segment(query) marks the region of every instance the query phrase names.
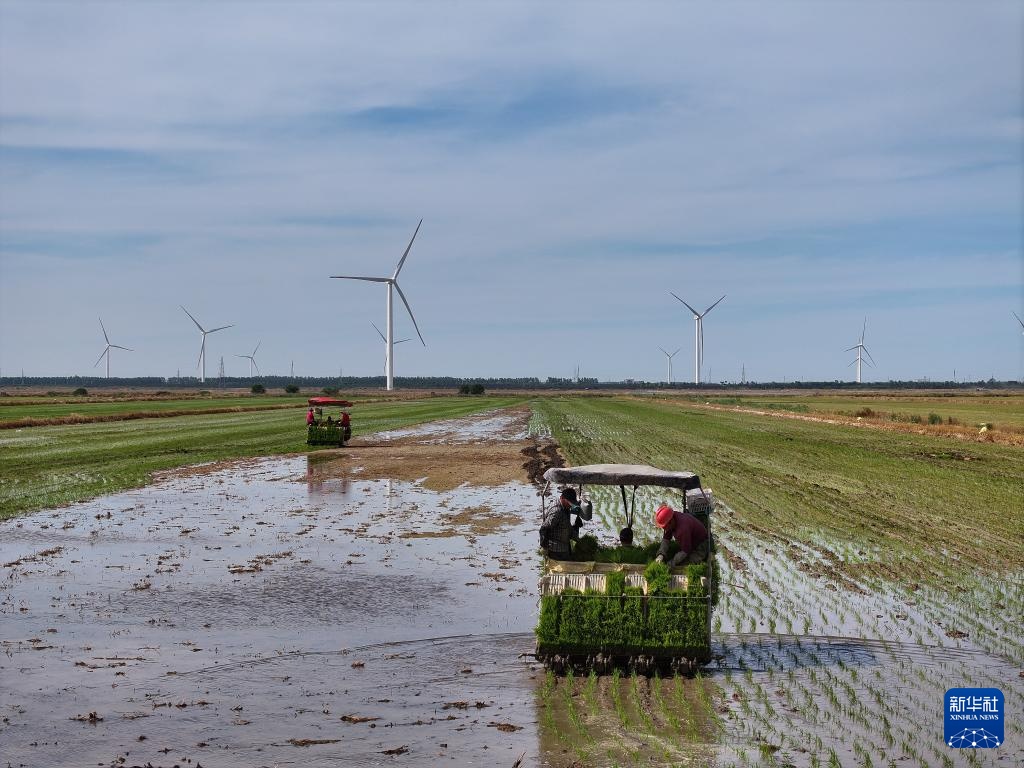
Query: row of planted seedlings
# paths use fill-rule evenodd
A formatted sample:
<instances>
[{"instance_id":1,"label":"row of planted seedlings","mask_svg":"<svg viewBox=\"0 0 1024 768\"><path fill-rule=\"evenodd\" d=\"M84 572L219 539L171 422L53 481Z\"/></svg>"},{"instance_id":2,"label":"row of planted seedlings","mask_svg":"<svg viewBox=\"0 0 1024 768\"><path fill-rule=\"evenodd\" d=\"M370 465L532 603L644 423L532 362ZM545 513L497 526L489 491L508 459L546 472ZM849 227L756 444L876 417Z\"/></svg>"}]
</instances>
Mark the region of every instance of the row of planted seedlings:
<instances>
[{"instance_id":1,"label":"row of planted seedlings","mask_svg":"<svg viewBox=\"0 0 1024 768\"><path fill-rule=\"evenodd\" d=\"M707 745L716 743L719 730L716 702L721 698L721 691L713 680L698 674L694 677L676 676L663 678L656 673L649 677L636 672L626 673L616 669L609 675L599 675L592 670L588 675L575 675L570 667L563 676L548 670L540 689L541 751L559 756L572 751L579 763L587 765L672 765L689 764L694 755L708 756Z\"/></svg>"},{"instance_id":2,"label":"row of planted seedlings","mask_svg":"<svg viewBox=\"0 0 1024 768\"><path fill-rule=\"evenodd\" d=\"M626 570L612 570L605 574L605 590L565 588L560 594L542 594L539 622L536 630L539 656L569 658L569 664L605 671L624 664L650 672L652 659L670 662L705 661L710 655L709 628L711 601L706 564L686 565L685 586L670 587L672 571L666 564L654 561L643 570L644 585L629 585ZM629 557L629 550L641 549L618 547L619 557Z\"/></svg>"},{"instance_id":3,"label":"row of planted seedlings","mask_svg":"<svg viewBox=\"0 0 1024 768\"><path fill-rule=\"evenodd\" d=\"M726 590L716 618L716 630L753 632L723 642L726 698L733 710L727 730L740 739L724 765L786 764L816 766L905 764L918 766L987 764L989 755L951 751L941 743L941 725L931 737L922 738L920 723L930 721L950 679L968 679L975 685L997 685L1001 675L1008 701L1020 698L1016 685L1005 686L1008 673L977 667L965 669L960 655L931 612L931 600L923 598L924 587L911 597L883 579L862 579L867 593L847 590L842 584L800 570L786 554L787 545L780 541L766 552L764 538L730 525L727 515L719 517L718 535L733 554L744 558L748 570L736 571L723 557L723 581L746 587ZM1012 600L1013 586L989 593L997 601ZM907 600L924 603L913 609Z\"/></svg>"}]
</instances>

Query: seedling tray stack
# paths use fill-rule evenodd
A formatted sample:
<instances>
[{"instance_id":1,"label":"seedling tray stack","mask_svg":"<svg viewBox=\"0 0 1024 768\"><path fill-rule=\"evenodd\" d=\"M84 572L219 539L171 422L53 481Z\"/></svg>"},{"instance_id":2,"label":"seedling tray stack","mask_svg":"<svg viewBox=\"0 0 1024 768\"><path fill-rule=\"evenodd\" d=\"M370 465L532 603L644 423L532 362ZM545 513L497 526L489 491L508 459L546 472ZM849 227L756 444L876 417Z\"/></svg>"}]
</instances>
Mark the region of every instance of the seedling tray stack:
<instances>
[{"instance_id":1,"label":"seedling tray stack","mask_svg":"<svg viewBox=\"0 0 1024 768\"><path fill-rule=\"evenodd\" d=\"M340 447L344 445L345 435L343 427L340 425L312 424L307 427L307 445L327 445Z\"/></svg>"},{"instance_id":2,"label":"seedling tray stack","mask_svg":"<svg viewBox=\"0 0 1024 768\"><path fill-rule=\"evenodd\" d=\"M688 674L710 659L711 588L708 563L672 570L658 562L648 566L569 562L547 559L540 581L541 607L537 631L537 658L558 673L570 669L605 673L617 668L650 675L653 671Z\"/></svg>"}]
</instances>

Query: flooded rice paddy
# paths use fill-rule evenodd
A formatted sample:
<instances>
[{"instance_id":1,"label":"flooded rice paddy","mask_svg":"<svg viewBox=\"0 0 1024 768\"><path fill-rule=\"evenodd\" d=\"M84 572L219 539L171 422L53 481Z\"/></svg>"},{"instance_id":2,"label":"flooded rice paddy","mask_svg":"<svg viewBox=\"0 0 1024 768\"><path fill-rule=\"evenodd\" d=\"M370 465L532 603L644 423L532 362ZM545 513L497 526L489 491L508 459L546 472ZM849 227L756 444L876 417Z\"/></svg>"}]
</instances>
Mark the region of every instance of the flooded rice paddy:
<instances>
[{"instance_id":1,"label":"flooded rice paddy","mask_svg":"<svg viewBox=\"0 0 1024 768\"><path fill-rule=\"evenodd\" d=\"M994 607L1021 605L1021 578L978 578L948 590L924 586L909 593L867 578L852 579L817 550L795 550L782 536L746 530L726 504L715 515L723 583L714 625L714 661L698 679L651 679L628 675L555 678L531 661L536 604L538 495L523 469L527 413L507 412L372 436L343 450L307 457L240 462L166 474L145 488L0 523L0 765L188 766L401 765L580 766L647 765L948 766L1021 764L1024 690L1021 619ZM951 750L942 744L942 693L951 686L1001 687L1008 703L1007 744L996 750ZM597 524L607 538L622 525L618 500L597 491ZM646 521L657 498L640 495L637 518ZM858 556L834 546L839 560Z\"/></svg>"}]
</instances>

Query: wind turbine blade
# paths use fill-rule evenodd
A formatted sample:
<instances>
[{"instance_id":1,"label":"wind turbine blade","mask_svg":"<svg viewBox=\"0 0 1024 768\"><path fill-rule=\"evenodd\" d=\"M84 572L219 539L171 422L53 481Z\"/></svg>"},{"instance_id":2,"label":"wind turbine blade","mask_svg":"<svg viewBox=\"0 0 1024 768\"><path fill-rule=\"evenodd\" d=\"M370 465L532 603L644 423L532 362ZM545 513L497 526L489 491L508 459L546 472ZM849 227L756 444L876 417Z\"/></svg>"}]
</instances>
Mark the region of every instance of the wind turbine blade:
<instances>
[{"instance_id":1,"label":"wind turbine blade","mask_svg":"<svg viewBox=\"0 0 1024 768\"><path fill-rule=\"evenodd\" d=\"M197 327L201 332L206 333L206 332L194 317L189 313L187 309L180 305L184 312L190 317Z\"/></svg>"},{"instance_id":2,"label":"wind turbine blade","mask_svg":"<svg viewBox=\"0 0 1024 768\"><path fill-rule=\"evenodd\" d=\"M723 295L722 297L704 311L702 317L707 314L716 306L727 296Z\"/></svg>"},{"instance_id":3,"label":"wind turbine blade","mask_svg":"<svg viewBox=\"0 0 1024 768\"><path fill-rule=\"evenodd\" d=\"M101 318L98 318L102 329L105 340L108 345L110 344L109 339Z\"/></svg>"},{"instance_id":4,"label":"wind turbine blade","mask_svg":"<svg viewBox=\"0 0 1024 768\"><path fill-rule=\"evenodd\" d=\"M413 322L418 335L424 347L426 346L417 324L416 320L411 310L411 308L405 296L396 280L393 284L408 311Z\"/></svg>"},{"instance_id":5,"label":"wind turbine blade","mask_svg":"<svg viewBox=\"0 0 1024 768\"><path fill-rule=\"evenodd\" d=\"M665 355L669 355L669 353L663 348L659 346L659 350L662 351Z\"/></svg>"},{"instance_id":6,"label":"wind turbine blade","mask_svg":"<svg viewBox=\"0 0 1024 768\"><path fill-rule=\"evenodd\" d=\"M675 298L682 303L693 313L695 317L699 317L699 313L692 307L686 302L677 295L670 291L670 294Z\"/></svg>"},{"instance_id":7,"label":"wind turbine blade","mask_svg":"<svg viewBox=\"0 0 1024 768\"><path fill-rule=\"evenodd\" d=\"M201 363L203 358L203 354L205 350L205 331L204 333L200 351L199 356L197 359L197 369Z\"/></svg>"},{"instance_id":8,"label":"wind turbine blade","mask_svg":"<svg viewBox=\"0 0 1024 768\"><path fill-rule=\"evenodd\" d=\"M262 341L258 342L257 346L254 350L252 354L254 357L256 353L261 345Z\"/></svg>"},{"instance_id":9,"label":"wind turbine blade","mask_svg":"<svg viewBox=\"0 0 1024 768\"><path fill-rule=\"evenodd\" d=\"M406 339L397 340L392 343L397 344L398 344L406 342L412 340L409 338L404 338Z\"/></svg>"},{"instance_id":10,"label":"wind turbine blade","mask_svg":"<svg viewBox=\"0 0 1024 768\"><path fill-rule=\"evenodd\" d=\"M843 351L853 351L859 348L861 346L859 345L860 344L852 346L852 347L845 350Z\"/></svg>"},{"instance_id":11,"label":"wind turbine blade","mask_svg":"<svg viewBox=\"0 0 1024 768\"><path fill-rule=\"evenodd\" d=\"M866 317L865 317L862 329L862 334L860 340L860 344L863 344L864 339L866 331Z\"/></svg>"},{"instance_id":12,"label":"wind turbine blade","mask_svg":"<svg viewBox=\"0 0 1024 768\"><path fill-rule=\"evenodd\" d=\"M260 371L259 367L254 358L251 358L251 361L256 370L256 371L259 375Z\"/></svg>"},{"instance_id":13,"label":"wind turbine blade","mask_svg":"<svg viewBox=\"0 0 1024 768\"><path fill-rule=\"evenodd\" d=\"M870 354L870 353L866 347L862 347L864 351L867 355L873 364L874 363L873 359Z\"/></svg>"},{"instance_id":14,"label":"wind turbine blade","mask_svg":"<svg viewBox=\"0 0 1024 768\"><path fill-rule=\"evenodd\" d=\"M671 355L670 357L674 357L679 352L681 348L677 348Z\"/></svg>"},{"instance_id":15,"label":"wind turbine blade","mask_svg":"<svg viewBox=\"0 0 1024 768\"><path fill-rule=\"evenodd\" d=\"M397 279L399 273L403 266L410 251L417 234L422 223L423 219L421 218L418 224L410 242L405 251L392 276L392 280Z\"/></svg>"},{"instance_id":16,"label":"wind turbine blade","mask_svg":"<svg viewBox=\"0 0 1024 768\"><path fill-rule=\"evenodd\" d=\"M109 345L113 348L116 348L127 351L134 351L133 349L117 345Z\"/></svg>"},{"instance_id":17,"label":"wind turbine blade","mask_svg":"<svg viewBox=\"0 0 1024 768\"><path fill-rule=\"evenodd\" d=\"M94 365L94 367L98 366L99 363L108 352L109 348L109 345L107 349L106 347L103 352L101 354Z\"/></svg>"},{"instance_id":18,"label":"wind turbine blade","mask_svg":"<svg viewBox=\"0 0 1024 768\"><path fill-rule=\"evenodd\" d=\"M371 321L371 324L375 330L376 330L382 341L386 342L386 338L379 328Z\"/></svg>"},{"instance_id":19,"label":"wind turbine blade","mask_svg":"<svg viewBox=\"0 0 1024 768\"><path fill-rule=\"evenodd\" d=\"M248 359L249 356L236 354L235 356L241 358Z\"/></svg>"},{"instance_id":20,"label":"wind turbine blade","mask_svg":"<svg viewBox=\"0 0 1024 768\"><path fill-rule=\"evenodd\" d=\"M391 281L391 278L381 277L350 276L336 275L334 276L329 276L333 279L347 279L386 283Z\"/></svg>"},{"instance_id":21,"label":"wind turbine blade","mask_svg":"<svg viewBox=\"0 0 1024 768\"><path fill-rule=\"evenodd\" d=\"M1014 315L1022 327L1023 329L1024 327L1024 320L1020 320L1022 319L1015 313L1017 312L1013 312Z\"/></svg>"},{"instance_id":22,"label":"wind turbine blade","mask_svg":"<svg viewBox=\"0 0 1024 768\"><path fill-rule=\"evenodd\" d=\"M207 332L208 333L212 333L221 330L229 328L234 327L233 324L231 325L214 328Z\"/></svg>"},{"instance_id":23,"label":"wind turbine blade","mask_svg":"<svg viewBox=\"0 0 1024 768\"><path fill-rule=\"evenodd\" d=\"M849 363L848 366L849 367L850 367L856 363L857 363L857 359L855 359Z\"/></svg>"}]
</instances>

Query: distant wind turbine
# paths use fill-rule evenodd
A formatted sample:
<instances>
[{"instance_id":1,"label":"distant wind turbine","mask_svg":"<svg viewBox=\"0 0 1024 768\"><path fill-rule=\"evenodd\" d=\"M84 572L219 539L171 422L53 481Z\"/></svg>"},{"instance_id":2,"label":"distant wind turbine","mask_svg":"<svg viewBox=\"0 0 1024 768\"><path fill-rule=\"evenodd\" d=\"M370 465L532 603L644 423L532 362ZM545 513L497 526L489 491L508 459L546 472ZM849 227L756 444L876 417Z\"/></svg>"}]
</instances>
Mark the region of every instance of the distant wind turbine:
<instances>
[{"instance_id":1,"label":"distant wind turbine","mask_svg":"<svg viewBox=\"0 0 1024 768\"><path fill-rule=\"evenodd\" d=\"M233 325L229 325L215 328L208 330L204 329L185 307L181 306L184 312L190 317L202 334L202 343L197 366L200 370L200 382L205 383L205 343L207 335L218 331L233 327Z\"/></svg>"},{"instance_id":2,"label":"distant wind turbine","mask_svg":"<svg viewBox=\"0 0 1024 768\"><path fill-rule=\"evenodd\" d=\"M856 359L850 362L848 367L857 364L856 373L856 383L862 383L862 362L868 362L863 360L863 354L867 354L870 365L874 366L874 361L869 352L864 344L864 340L866 331L866 316L865 318L859 343L844 351L850 351L857 350L857 355Z\"/></svg>"},{"instance_id":3,"label":"distant wind turbine","mask_svg":"<svg viewBox=\"0 0 1024 768\"><path fill-rule=\"evenodd\" d=\"M236 355L234 356L250 360L249 361L249 377L251 378L253 374L253 367L255 366L257 373L259 373L259 368L255 361L255 355L261 345L261 341L259 341L256 347L253 351L251 355Z\"/></svg>"},{"instance_id":4,"label":"distant wind turbine","mask_svg":"<svg viewBox=\"0 0 1024 768\"><path fill-rule=\"evenodd\" d=\"M658 347L665 355L667 359L667 382L670 386L672 382L672 359L680 350L679 348L670 354L665 348Z\"/></svg>"},{"instance_id":5,"label":"distant wind turbine","mask_svg":"<svg viewBox=\"0 0 1024 768\"><path fill-rule=\"evenodd\" d=\"M110 341L101 318L99 318L102 332L106 343L106 347L99 357L94 365L94 369L105 356L106 358L106 378L110 379L110 350L113 348L121 349L127 351L135 351L129 348L113 344Z\"/></svg>"},{"instance_id":6,"label":"distant wind turbine","mask_svg":"<svg viewBox=\"0 0 1024 768\"><path fill-rule=\"evenodd\" d=\"M703 313L699 313L685 301L671 291L671 295L686 306L693 314L695 322L695 371L694 380L695 384L701 384L701 374L703 359L703 318L719 303L727 296L724 295L710 306Z\"/></svg>"},{"instance_id":7,"label":"distant wind turbine","mask_svg":"<svg viewBox=\"0 0 1024 768\"><path fill-rule=\"evenodd\" d=\"M384 341L387 346L387 341L385 336L375 324L371 322L371 324L380 337L382 341ZM402 339L393 341L395 345L406 342L412 340L409 338ZM387 375L387 348L385 345L385 375Z\"/></svg>"},{"instance_id":8,"label":"distant wind turbine","mask_svg":"<svg viewBox=\"0 0 1024 768\"><path fill-rule=\"evenodd\" d=\"M385 338L386 350L386 390L394 389L393 383L394 333L393 306L393 289L397 291L408 312L423 346L426 346L408 302L397 281L399 275L422 223L422 218L418 224L410 241L394 272L391 277L374 277L334 275L331 279L350 279L385 283L387 287L386 310L386 330L387 334Z\"/></svg>"},{"instance_id":9,"label":"distant wind turbine","mask_svg":"<svg viewBox=\"0 0 1024 768\"><path fill-rule=\"evenodd\" d=\"M1024 335L1024 320L1020 320L1022 319L1015 313L1017 312L1013 312L1014 315L1020 324L1022 328L1022 335Z\"/></svg>"}]
</instances>

